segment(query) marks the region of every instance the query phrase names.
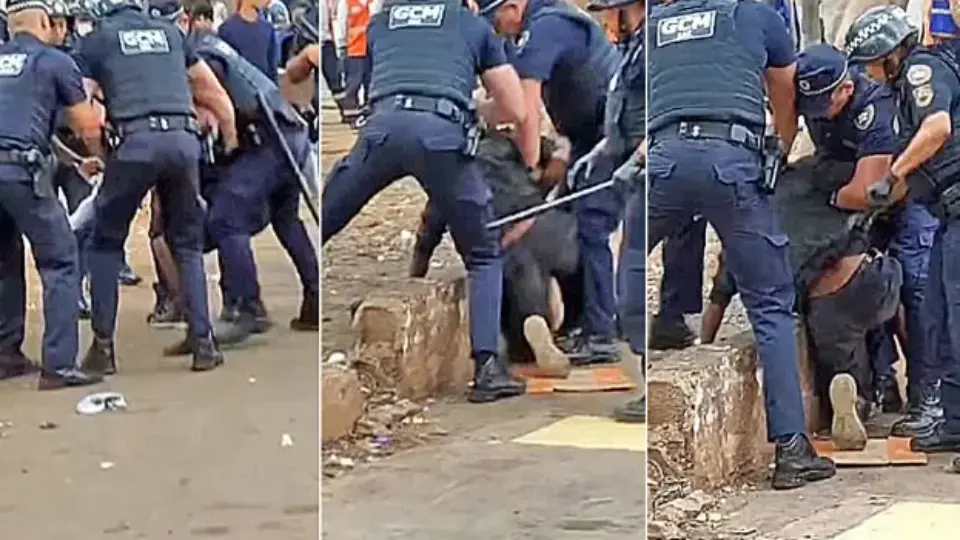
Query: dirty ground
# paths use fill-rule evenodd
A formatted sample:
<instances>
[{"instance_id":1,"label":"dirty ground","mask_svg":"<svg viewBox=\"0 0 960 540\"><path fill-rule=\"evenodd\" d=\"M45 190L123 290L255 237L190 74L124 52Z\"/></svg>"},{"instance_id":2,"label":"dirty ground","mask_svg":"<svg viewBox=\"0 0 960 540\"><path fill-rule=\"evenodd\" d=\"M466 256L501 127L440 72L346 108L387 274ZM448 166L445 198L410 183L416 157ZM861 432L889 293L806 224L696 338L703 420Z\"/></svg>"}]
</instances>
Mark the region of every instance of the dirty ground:
<instances>
[{"instance_id":1,"label":"dirty ground","mask_svg":"<svg viewBox=\"0 0 960 540\"><path fill-rule=\"evenodd\" d=\"M269 230L255 241L263 295L277 326L270 334L256 338L245 349L226 352L226 365L210 373L190 373L187 359L162 359L160 349L180 338L180 332L149 329L144 321L153 304L153 270L146 241L146 219L141 216L128 243L130 263L145 281L138 287L121 289L117 351L120 373L101 385L89 388L38 393L35 376L0 383L0 517L4 538L29 538L38 540L227 538L231 540L315 539L318 525L317 333L294 333L286 326L299 308L300 293L293 267ZM110 390L122 393L130 407L124 412L106 412L93 416L81 416L73 409L86 394ZM26 353L39 360L39 283L31 272L29 323ZM212 308L219 313L216 262L208 257L207 266ZM86 324L82 325L81 355L90 339Z\"/></svg>"},{"instance_id":2,"label":"dirty ground","mask_svg":"<svg viewBox=\"0 0 960 540\"><path fill-rule=\"evenodd\" d=\"M960 476L944 472L950 460L949 456L931 456L927 466L842 468L835 479L787 492L776 492L770 489L768 475L761 475L748 483L728 487L712 493L694 490L690 485L656 463L649 464L651 506L649 538L659 540L889 540L896 538L945 538L954 536L955 517L960 509ZM717 342L750 328L738 297L728 310ZM657 248L648 265L648 308L654 314L657 309L662 262ZM705 295L716 267L716 256L721 247L715 233L708 231ZM655 370L659 353L652 353L650 370ZM699 329L699 316L688 319L695 329ZM653 450L651 461L658 455Z\"/></svg>"},{"instance_id":3,"label":"dirty ground","mask_svg":"<svg viewBox=\"0 0 960 540\"><path fill-rule=\"evenodd\" d=\"M643 539L645 505L644 454L632 434L624 435L620 425L611 427L603 417L629 396L624 393L575 396L524 397L488 405L470 405L457 396L416 404L400 402L386 389L376 389L373 396L396 412L390 434L374 439L362 436L324 446L323 537L330 540L393 539L401 540L484 539L541 539L546 540ZM341 351L349 353L353 339L350 330L350 304L368 294L379 276L404 275L424 195L413 179L405 179L380 194L324 251L323 358ZM329 170L336 158L349 150L354 135L337 121L329 99L325 106L322 151L323 170ZM447 239L437 253L430 275L441 278L461 275L463 270ZM614 449L592 448L591 432ZM513 440L527 435L523 443Z\"/></svg>"}]
</instances>

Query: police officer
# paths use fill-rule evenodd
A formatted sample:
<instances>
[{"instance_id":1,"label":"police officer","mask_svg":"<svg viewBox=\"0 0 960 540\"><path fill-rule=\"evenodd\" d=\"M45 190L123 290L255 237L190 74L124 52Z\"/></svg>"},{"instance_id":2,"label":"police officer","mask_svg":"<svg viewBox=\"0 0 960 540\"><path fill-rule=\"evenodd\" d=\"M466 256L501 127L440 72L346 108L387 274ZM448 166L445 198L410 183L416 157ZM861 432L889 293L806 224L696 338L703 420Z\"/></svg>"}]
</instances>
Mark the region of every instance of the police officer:
<instances>
[{"instance_id":1,"label":"police officer","mask_svg":"<svg viewBox=\"0 0 960 540\"><path fill-rule=\"evenodd\" d=\"M946 43L956 51L958 43L957 39L960 38L960 31L954 18L951 6L954 2L950 0L932 0L930 4L929 23L929 28L930 34L934 41L940 43Z\"/></svg>"},{"instance_id":2,"label":"police officer","mask_svg":"<svg viewBox=\"0 0 960 540\"><path fill-rule=\"evenodd\" d=\"M660 285L659 309L651 322L649 344L651 350L683 349L696 343L697 335L688 325L685 319L685 315L700 313L703 307L702 294L703 287L704 255L706 244L706 221L700 216L694 216L693 220L672 233L664 240L662 251L663 273Z\"/></svg>"},{"instance_id":3,"label":"police officer","mask_svg":"<svg viewBox=\"0 0 960 540\"><path fill-rule=\"evenodd\" d=\"M652 5L649 26L655 30L648 56L650 94L648 104L648 250L652 249L668 234L700 213L714 227L723 243L728 264L739 287L757 340L758 355L763 367L768 437L777 445L773 488L790 489L835 475L834 463L818 456L806 436L798 373L792 309L795 295L786 237L780 229L769 198L764 164L781 158L765 151L764 78L783 147L790 148L797 131L794 97L795 56L790 38L776 12L763 4L730 0L680 0Z\"/></svg>"},{"instance_id":4,"label":"police officer","mask_svg":"<svg viewBox=\"0 0 960 540\"><path fill-rule=\"evenodd\" d=\"M340 232L371 198L394 181L408 175L417 178L450 227L454 242L468 269L472 355L475 362L474 386L468 399L477 403L522 394L525 385L512 380L503 361L497 357L502 279L498 231L486 229L485 224L492 219L491 194L473 157L475 122L472 106L472 94L478 73L485 87L495 96L501 113L506 121L518 123L525 119L522 91L515 70L507 64L502 41L492 34L488 24L465 8L459 0L386 0L381 12L374 16L368 29L373 68L370 98L372 113L360 129L354 149L334 166L325 184L322 199L322 244Z\"/></svg>"},{"instance_id":5,"label":"police officer","mask_svg":"<svg viewBox=\"0 0 960 540\"><path fill-rule=\"evenodd\" d=\"M77 368L79 275L77 269L77 247L65 214L54 194L50 178L52 167L50 143L54 116L58 108L65 108L71 124L87 143L96 146L100 136L99 123L87 102L80 74L75 63L67 56L49 45L52 40L49 17L53 15L53 7L47 2L11 0L8 4L10 41L0 47L0 114L4 119L0 128L0 254L0 291L3 313L0 319L0 370L3 376L19 375L30 370L30 361L21 353L25 291L21 232L29 240L44 288L44 310L43 363L39 386L41 390L98 383L103 377Z\"/></svg>"},{"instance_id":6,"label":"police officer","mask_svg":"<svg viewBox=\"0 0 960 540\"><path fill-rule=\"evenodd\" d=\"M117 370L113 344L117 310L117 278L122 262L122 249L132 220L143 197L156 185L165 213L166 236L177 260L191 325L185 342L164 352L169 355L193 352L193 370L211 370L224 362L212 333L202 257L204 214L198 192L198 170L200 157L199 128L192 114L191 88L198 103L218 115L228 152L236 148L232 105L208 66L197 57L180 32L169 23L152 19L134 0L106 0L95 6L100 18L95 29L82 40L78 56L88 84L96 91L101 90L108 107L108 115L119 136L120 142L110 153L96 202L96 214L89 247L91 282L93 340L83 365L109 375Z\"/></svg>"},{"instance_id":7,"label":"police officer","mask_svg":"<svg viewBox=\"0 0 960 540\"><path fill-rule=\"evenodd\" d=\"M521 78L528 111L527 118L518 130L518 141L527 165L533 168L539 155L540 115L544 95L546 110L558 132L572 142L574 160L590 154L572 173L577 189L609 179L616 165L611 154L601 148L591 151L603 137L603 110L607 86L617 67L619 56L600 25L587 14L570 3L556 0L480 0L478 4L480 12L491 19L496 29L514 40L508 47L512 61ZM619 223L623 202L613 190L606 190L580 200L576 206L584 285L583 336L571 351L571 361L578 364L615 361L618 355L614 322L615 308L613 262L608 239ZM583 165L596 161L595 167Z\"/></svg>"},{"instance_id":8,"label":"police officer","mask_svg":"<svg viewBox=\"0 0 960 540\"><path fill-rule=\"evenodd\" d=\"M602 13L607 22L607 27L615 29L621 60L611 82L605 105L603 148L611 154L618 165L642 161L645 150L642 146L646 131L645 25L646 6L644 0L594 0L586 6L588 10ZM641 179L625 178L625 184L617 187L627 193L624 234L624 245L620 253L619 276L623 295L620 299L620 325L629 342L631 352L639 360L643 372L646 340L646 275L645 271L646 253L645 193ZM645 392L637 398L630 400L613 412L616 419L628 422L644 422L646 417Z\"/></svg>"},{"instance_id":9,"label":"police officer","mask_svg":"<svg viewBox=\"0 0 960 540\"><path fill-rule=\"evenodd\" d=\"M939 366L923 366L942 370L941 393L944 419L911 440L911 447L918 451L931 452L960 450L960 326L956 322L960 312L960 299L955 298L956 285L960 277L960 209L957 205L960 173L960 69L952 52L941 47L927 48L918 45L919 30L910 23L902 9L895 7L881 7L868 10L852 25L847 35L845 47L852 57L880 66L888 84L895 91L898 114L893 133L906 140L901 141L902 152L894 159L885 178L871 186L867 193L875 204L886 203L900 189L908 185L912 200L924 203L940 221L930 256L928 280L924 295L924 303L931 327L927 336L927 344L932 350L927 356L945 363ZM924 400L933 405L936 397L927 395ZM928 375L921 372L920 378L923 383ZM916 376L911 368L910 379Z\"/></svg>"},{"instance_id":10,"label":"police officer","mask_svg":"<svg viewBox=\"0 0 960 540\"><path fill-rule=\"evenodd\" d=\"M883 176L896 149L893 125L895 106L892 93L857 69L849 69L840 52L827 45L814 45L803 52L798 70L798 112L803 115L814 145L821 158L856 164L856 172L851 181L835 192L831 202L838 208L853 211L867 210L866 187ZM920 415L919 384L931 370L925 344L922 304L930 251L938 224L921 204L907 203L897 207L876 229L875 242L899 261L904 271L901 295L906 315L907 339L905 346L914 398L911 402L915 412L894 426L894 436L913 437L922 426L917 425ZM895 359L893 347L884 328L871 338L875 343L874 360L876 391L896 393L892 370Z\"/></svg>"},{"instance_id":11,"label":"police officer","mask_svg":"<svg viewBox=\"0 0 960 540\"><path fill-rule=\"evenodd\" d=\"M272 228L297 270L303 290L303 300L299 316L289 323L294 330L319 330L319 272L316 254L299 215L300 188L280 144L288 146L297 160L297 168L304 164L309 154L306 125L280 94L278 86L212 32L199 30L191 38L197 53L213 70L231 98L235 109L236 131L242 134L240 148L219 173L208 197L209 206L207 228L218 250L224 299L224 321L230 326L217 336L224 342L240 342L256 330L267 330L266 312L261 299L256 267L250 242L251 235L265 229L264 215L268 215ZM189 30L189 17L185 15L177 0L152 0L151 13L177 22L184 34ZM275 118L283 133L273 134L267 113ZM261 98L270 110L263 110Z\"/></svg>"}]
</instances>

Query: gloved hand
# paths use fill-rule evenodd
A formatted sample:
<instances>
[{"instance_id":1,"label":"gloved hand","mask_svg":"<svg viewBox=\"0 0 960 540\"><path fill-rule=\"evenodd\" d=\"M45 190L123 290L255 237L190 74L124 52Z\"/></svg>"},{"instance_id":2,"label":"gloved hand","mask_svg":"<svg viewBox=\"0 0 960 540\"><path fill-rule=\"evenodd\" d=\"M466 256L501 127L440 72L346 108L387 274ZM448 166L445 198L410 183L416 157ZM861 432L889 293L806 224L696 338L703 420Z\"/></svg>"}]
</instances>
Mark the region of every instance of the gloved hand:
<instances>
[{"instance_id":1,"label":"gloved hand","mask_svg":"<svg viewBox=\"0 0 960 540\"><path fill-rule=\"evenodd\" d=\"M638 183L642 180L642 176L645 164L643 156L637 152L633 152L628 160L614 171L612 178L617 184L623 185L628 187Z\"/></svg>"},{"instance_id":2,"label":"gloved hand","mask_svg":"<svg viewBox=\"0 0 960 540\"><path fill-rule=\"evenodd\" d=\"M892 193L894 181L893 177L888 172L878 181L867 186L867 201L872 209L879 209L888 206L892 203Z\"/></svg>"},{"instance_id":3,"label":"gloved hand","mask_svg":"<svg viewBox=\"0 0 960 540\"><path fill-rule=\"evenodd\" d=\"M606 150L606 142L604 138L591 151L577 160L569 169L567 173L567 187L572 190L575 187L576 179L581 177L586 178L592 174L596 161Z\"/></svg>"}]
</instances>

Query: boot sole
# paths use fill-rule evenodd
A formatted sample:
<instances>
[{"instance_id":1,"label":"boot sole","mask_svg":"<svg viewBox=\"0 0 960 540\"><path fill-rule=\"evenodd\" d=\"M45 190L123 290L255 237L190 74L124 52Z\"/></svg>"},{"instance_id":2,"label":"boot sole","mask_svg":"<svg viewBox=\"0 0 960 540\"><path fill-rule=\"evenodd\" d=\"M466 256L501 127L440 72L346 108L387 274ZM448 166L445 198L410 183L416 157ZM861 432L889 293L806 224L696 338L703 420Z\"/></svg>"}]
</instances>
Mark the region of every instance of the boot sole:
<instances>
[{"instance_id":1,"label":"boot sole","mask_svg":"<svg viewBox=\"0 0 960 540\"><path fill-rule=\"evenodd\" d=\"M867 432L857 412L857 384L851 375L842 373L835 376L831 382L829 390L830 401L833 409L832 431L832 438L834 445L838 450L849 451L858 451L864 449L867 443Z\"/></svg>"},{"instance_id":2,"label":"boot sole","mask_svg":"<svg viewBox=\"0 0 960 540\"><path fill-rule=\"evenodd\" d=\"M178 330L184 330L188 327L188 323L185 321L179 321L177 322L148 322L149 326L156 329L167 330L177 329Z\"/></svg>"},{"instance_id":3,"label":"boot sole","mask_svg":"<svg viewBox=\"0 0 960 540\"><path fill-rule=\"evenodd\" d=\"M525 394L525 386L517 390L517 389L490 391L481 391L473 390L472 389L466 400L471 403L487 403L509 398L521 396L521 395Z\"/></svg>"},{"instance_id":4,"label":"boot sole","mask_svg":"<svg viewBox=\"0 0 960 540\"><path fill-rule=\"evenodd\" d=\"M773 489L779 491L784 491L801 488L809 483L821 481L829 479L836 475L836 469L829 471L812 471L795 475L786 480L774 478L772 485Z\"/></svg>"},{"instance_id":5,"label":"boot sole","mask_svg":"<svg viewBox=\"0 0 960 540\"><path fill-rule=\"evenodd\" d=\"M532 350L538 367L542 374L554 378L567 378L571 370L570 360L554 343L552 333L546 320L542 316L537 315L526 318L523 327L524 335Z\"/></svg>"}]
</instances>

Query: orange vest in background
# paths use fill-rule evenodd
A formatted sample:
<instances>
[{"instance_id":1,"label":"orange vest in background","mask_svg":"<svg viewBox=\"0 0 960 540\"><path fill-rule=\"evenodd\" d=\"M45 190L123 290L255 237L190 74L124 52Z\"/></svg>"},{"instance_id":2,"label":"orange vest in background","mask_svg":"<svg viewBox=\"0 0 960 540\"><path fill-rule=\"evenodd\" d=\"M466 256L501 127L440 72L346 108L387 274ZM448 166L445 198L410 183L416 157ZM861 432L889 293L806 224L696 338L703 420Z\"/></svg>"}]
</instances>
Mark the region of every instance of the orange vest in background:
<instances>
[{"instance_id":1,"label":"orange vest in background","mask_svg":"<svg viewBox=\"0 0 960 540\"><path fill-rule=\"evenodd\" d=\"M347 53L348 57L364 57L367 53L367 29L370 19L369 0L347 0L347 24L346 37Z\"/></svg>"}]
</instances>

